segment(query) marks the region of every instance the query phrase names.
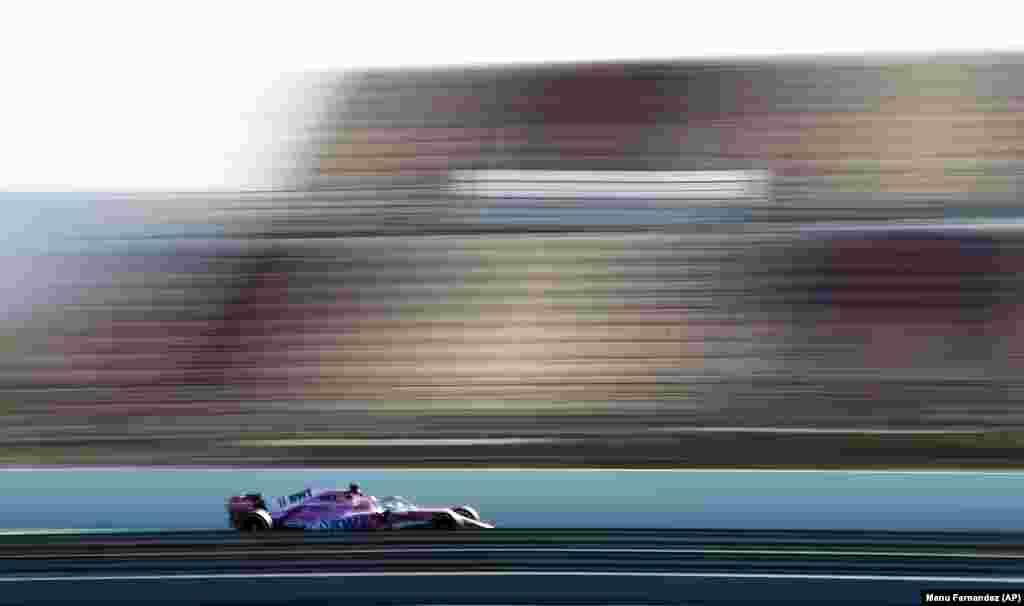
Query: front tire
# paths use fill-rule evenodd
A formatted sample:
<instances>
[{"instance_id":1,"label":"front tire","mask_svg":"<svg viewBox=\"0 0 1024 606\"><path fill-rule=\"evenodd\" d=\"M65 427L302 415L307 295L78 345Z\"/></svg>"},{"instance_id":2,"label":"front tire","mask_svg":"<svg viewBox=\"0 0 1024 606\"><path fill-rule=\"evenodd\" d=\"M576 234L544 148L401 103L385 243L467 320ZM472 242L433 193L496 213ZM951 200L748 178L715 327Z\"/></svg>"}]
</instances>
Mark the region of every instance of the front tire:
<instances>
[{"instance_id":1,"label":"front tire","mask_svg":"<svg viewBox=\"0 0 1024 606\"><path fill-rule=\"evenodd\" d=\"M448 514L441 514L436 516L433 521L433 526L435 530L452 531L459 529L459 525L454 517Z\"/></svg>"},{"instance_id":2,"label":"front tire","mask_svg":"<svg viewBox=\"0 0 1024 606\"><path fill-rule=\"evenodd\" d=\"M469 506L461 506L452 509L453 512L463 517L479 522L481 519L477 511Z\"/></svg>"}]
</instances>

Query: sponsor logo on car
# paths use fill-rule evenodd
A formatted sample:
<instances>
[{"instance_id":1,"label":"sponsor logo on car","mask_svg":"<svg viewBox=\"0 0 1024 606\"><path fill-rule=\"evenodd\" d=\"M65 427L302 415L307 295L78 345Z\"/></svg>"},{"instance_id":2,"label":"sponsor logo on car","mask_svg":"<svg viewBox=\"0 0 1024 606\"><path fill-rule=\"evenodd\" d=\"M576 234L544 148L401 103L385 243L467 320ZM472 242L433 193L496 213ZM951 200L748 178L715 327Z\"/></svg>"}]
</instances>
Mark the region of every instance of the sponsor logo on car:
<instances>
[{"instance_id":1,"label":"sponsor logo on car","mask_svg":"<svg viewBox=\"0 0 1024 606\"><path fill-rule=\"evenodd\" d=\"M370 516L366 515L355 515L353 516L347 516L339 519L321 520L319 526L321 529L344 530L364 530L371 529Z\"/></svg>"}]
</instances>

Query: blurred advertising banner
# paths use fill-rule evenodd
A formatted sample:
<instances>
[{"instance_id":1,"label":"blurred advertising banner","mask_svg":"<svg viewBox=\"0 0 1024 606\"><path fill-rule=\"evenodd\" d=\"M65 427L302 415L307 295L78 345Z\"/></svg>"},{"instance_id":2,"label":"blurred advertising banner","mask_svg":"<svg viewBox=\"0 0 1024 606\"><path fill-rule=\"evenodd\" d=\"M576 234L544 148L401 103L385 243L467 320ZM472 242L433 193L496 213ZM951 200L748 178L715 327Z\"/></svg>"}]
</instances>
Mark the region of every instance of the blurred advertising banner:
<instances>
[{"instance_id":1,"label":"blurred advertising banner","mask_svg":"<svg viewBox=\"0 0 1024 606\"><path fill-rule=\"evenodd\" d=\"M530 226L553 225L587 227L621 228L627 226L653 228L686 225L692 223L727 223L749 221L753 205L766 204L770 194L770 175L762 171L541 171L481 170L452 172L449 177L449 190L464 201L462 208L477 206L482 224Z\"/></svg>"}]
</instances>

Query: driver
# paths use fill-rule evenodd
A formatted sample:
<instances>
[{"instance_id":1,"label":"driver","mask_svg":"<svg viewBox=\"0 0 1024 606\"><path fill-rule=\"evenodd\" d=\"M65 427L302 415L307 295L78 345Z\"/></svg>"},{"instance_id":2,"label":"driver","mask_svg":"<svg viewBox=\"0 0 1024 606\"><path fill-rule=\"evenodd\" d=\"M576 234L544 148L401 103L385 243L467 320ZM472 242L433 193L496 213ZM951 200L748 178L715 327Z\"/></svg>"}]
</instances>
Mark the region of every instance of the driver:
<instances>
[{"instance_id":1,"label":"driver","mask_svg":"<svg viewBox=\"0 0 1024 606\"><path fill-rule=\"evenodd\" d=\"M365 495L361 490L357 483L351 483L348 489L344 494L344 498L349 502L354 511L373 511L378 510L379 506L375 497Z\"/></svg>"}]
</instances>

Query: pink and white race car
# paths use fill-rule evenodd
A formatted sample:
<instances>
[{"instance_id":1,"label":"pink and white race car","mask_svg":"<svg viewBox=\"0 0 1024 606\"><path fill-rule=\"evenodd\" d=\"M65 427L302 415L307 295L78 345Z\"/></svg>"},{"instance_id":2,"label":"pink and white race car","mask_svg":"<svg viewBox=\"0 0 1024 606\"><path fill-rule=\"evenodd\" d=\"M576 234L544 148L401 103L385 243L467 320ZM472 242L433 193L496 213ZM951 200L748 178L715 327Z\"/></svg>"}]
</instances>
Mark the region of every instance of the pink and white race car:
<instances>
[{"instance_id":1,"label":"pink and white race car","mask_svg":"<svg viewBox=\"0 0 1024 606\"><path fill-rule=\"evenodd\" d=\"M363 494L357 484L351 484L348 490L318 490L310 488L283 497L265 498L260 493L251 493L230 498L227 504L230 526L241 531L256 531L276 529L328 530L393 530L418 528L451 530L462 529L492 529L493 525L482 521L476 510L468 506L445 508L422 508L401 497L386 497L381 499Z\"/></svg>"}]
</instances>

